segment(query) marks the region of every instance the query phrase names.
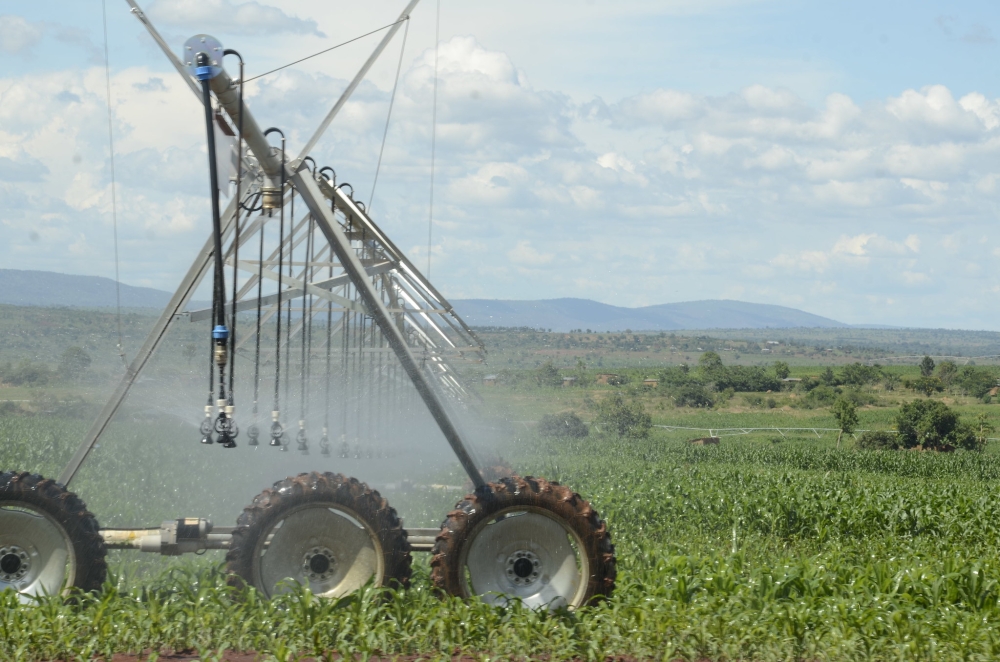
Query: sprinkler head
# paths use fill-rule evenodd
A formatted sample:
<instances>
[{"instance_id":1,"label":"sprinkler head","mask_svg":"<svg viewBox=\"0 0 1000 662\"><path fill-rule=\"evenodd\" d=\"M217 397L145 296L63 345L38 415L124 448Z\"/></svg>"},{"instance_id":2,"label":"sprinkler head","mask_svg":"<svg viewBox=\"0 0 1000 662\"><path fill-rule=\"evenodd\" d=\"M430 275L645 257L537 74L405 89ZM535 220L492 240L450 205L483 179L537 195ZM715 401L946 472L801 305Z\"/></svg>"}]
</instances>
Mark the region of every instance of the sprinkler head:
<instances>
[{"instance_id":1,"label":"sprinkler head","mask_svg":"<svg viewBox=\"0 0 1000 662\"><path fill-rule=\"evenodd\" d=\"M218 442L224 448L236 448L235 438L238 432L232 420L224 413L220 412L215 423L215 429L218 434Z\"/></svg>"},{"instance_id":2,"label":"sprinkler head","mask_svg":"<svg viewBox=\"0 0 1000 662\"><path fill-rule=\"evenodd\" d=\"M276 419L272 424L270 432L271 439L269 443L270 447L278 447L282 450L284 450L284 446L282 444L282 439L284 431L282 426Z\"/></svg>"},{"instance_id":3,"label":"sprinkler head","mask_svg":"<svg viewBox=\"0 0 1000 662\"><path fill-rule=\"evenodd\" d=\"M214 443L212 436L213 425L210 417L206 416L203 420L200 426L200 431L202 435L201 444L209 445Z\"/></svg>"}]
</instances>

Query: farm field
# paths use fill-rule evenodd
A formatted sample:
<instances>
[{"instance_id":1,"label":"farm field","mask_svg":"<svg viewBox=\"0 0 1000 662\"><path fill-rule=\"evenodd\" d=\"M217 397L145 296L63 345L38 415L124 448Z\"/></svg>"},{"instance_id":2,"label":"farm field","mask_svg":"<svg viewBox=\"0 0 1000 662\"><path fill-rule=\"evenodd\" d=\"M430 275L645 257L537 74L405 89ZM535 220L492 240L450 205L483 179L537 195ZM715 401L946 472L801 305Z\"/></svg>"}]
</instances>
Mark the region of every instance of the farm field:
<instances>
[{"instance_id":1,"label":"farm field","mask_svg":"<svg viewBox=\"0 0 1000 662\"><path fill-rule=\"evenodd\" d=\"M171 559L128 552L110 552L111 578L103 593L69 605L54 597L24 607L10 593L1 596L0 660L82 659L122 652L186 650L204 659L223 659L224 650L257 651L266 659L293 660L302 655L406 655L600 659L618 655L644 659L993 659L1000 653L1000 635L992 625L1000 615L1000 523L1000 442L990 442L984 452L931 453L857 450L849 437L837 449L835 432L765 431L723 438L718 446L693 447L686 440L703 433L654 427L646 439L617 438L594 430L582 440L540 437L535 423L542 415L572 409L590 423L601 401L617 390L610 387L550 388L521 384L482 389L486 409L510 439L499 451L517 471L564 482L589 499L610 524L618 558L618 587L611 599L597 606L555 614L439 598L431 589L427 555L414 554L415 574L410 590L386 593L371 589L336 602L320 601L303 589L273 600L235 598L226 586L221 552ZM265 485L297 470L328 470L371 479L410 526L435 526L460 496L463 478L455 462L430 455L374 460L304 457L277 464L265 449L223 452L198 446L193 426L168 417L131 412L103 444L73 485L104 526L155 525L162 519L188 515L208 516L225 526ZM777 393L774 408L746 405L753 394L737 394L709 409L674 407L664 393L634 386L621 389L653 415L653 424L700 428L836 428L828 408L791 408L788 393ZM10 413L0 418L0 466L56 475L89 423L85 417ZM879 394L878 406L859 407L859 428L890 429L898 404L921 396L896 390ZM956 393L939 394L966 418L1000 419L1000 407ZM415 486L400 485L404 472L416 472Z\"/></svg>"}]
</instances>

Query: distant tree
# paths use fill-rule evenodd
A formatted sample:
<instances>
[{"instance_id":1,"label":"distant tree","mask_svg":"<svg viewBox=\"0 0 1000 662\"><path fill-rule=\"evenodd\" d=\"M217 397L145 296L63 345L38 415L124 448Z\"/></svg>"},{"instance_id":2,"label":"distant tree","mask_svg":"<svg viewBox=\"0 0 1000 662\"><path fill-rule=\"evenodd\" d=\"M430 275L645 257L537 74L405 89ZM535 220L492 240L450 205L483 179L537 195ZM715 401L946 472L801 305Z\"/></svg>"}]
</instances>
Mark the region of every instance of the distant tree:
<instances>
[{"instance_id":1,"label":"distant tree","mask_svg":"<svg viewBox=\"0 0 1000 662\"><path fill-rule=\"evenodd\" d=\"M981 450L982 446L977 438L973 427L961 422L959 415L941 401L926 399L917 399L901 406L896 418L896 422L901 448L921 448L929 450L948 451L958 449Z\"/></svg>"},{"instance_id":2,"label":"distant tree","mask_svg":"<svg viewBox=\"0 0 1000 662\"><path fill-rule=\"evenodd\" d=\"M785 379L789 377L790 371L789 365L783 361L775 361L774 364L774 372L778 379Z\"/></svg>"},{"instance_id":3,"label":"distant tree","mask_svg":"<svg viewBox=\"0 0 1000 662\"><path fill-rule=\"evenodd\" d=\"M543 436L562 438L583 438L588 436L589 431L585 423L575 413L571 411L558 414L547 414L542 416L537 428L539 434Z\"/></svg>"},{"instance_id":4,"label":"distant tree","mask_svg":"<svg viewBox=\"0 0 1000 662\"><path fill-rule=\"evenodd\" d=\"M958 367L953 361L949 360L941 361L937 366L937 376L946 387L951 385L958 373Z\"/></svg>"},{"instance_id":5,"label":"distant tree","mask_svg":"<svg viewBox=\"0 0 1000 662\"><path fill-rule=\"evenodd\" d=\"M995 368L985 367L963 366L953 381L966 395L970 395L974 397L981 398L988 394L998 384L998 374Z\"/></svg>"},{"instance_id":6,"label":"distant tree","mask_svg":"<svg viewBox=\"0 0 1000 662\"><path fill-rule=\"evenodd\" d=\"M880 365L866 365L859 362L855 362L844 366L841 371L839 383L856 386L862 386L876 382L884 375Z\"/></svg>"},{"instance_id":7,"label":"distant tree","mask_svg":"<svg viewBox=\"0 0 1000 662\"><path fill-rule=\"evenodd\" d=\"M977 432L977 442L981 447L985 447L988 435L996 429L986 413L981 413L976 416L976 421L974 426Z\"/></svg>"},{"instance_id":8,"label":"distant tree","mask_svg":"<svg viewBox=\"0 0 1000 662\"><path fill-rule=\"evenodd\" d=\"M901 378L898 374L894 373L884 373L883 386L886 391L894 391L896 387L900 384Z\"/></svg>"},{"instance_id":9,"label":"distant tree","mask_svg":"<svg viewBox=\"0 0 1000 662\"><path fill-rule=\"evenodd\" d=\"M829 386L832 386L836 384L836 377L831 367L828 366L820 376L820 381Z\"/></svg>"},{"instance_id":10,"label":"distant tree","mask_svg":"<svg viewBox=\"0 0 1000 662\"><path fill-rule=\"evenodd\" d=\"M562 383L562 377L557 369L550 359L540 366L535 373L536 382L542 386L560 386Z\"/></svg>"},{"instance_id":11,"label":"distant tree","mask_svg":"<svg viewBox=\"0 0 1000 662\"><path fill-rule=\"evenodd\" d=\"M921 361L919 366L920 368L921 376L926 377L930 377L933 373L935 367L935 363L930 356L925 355Z\"/></svg>"},{"instance_id":12,"label":"distant tree","mask_svg":"<svg viewBox=\"0 0 1000 662\"><path fill-rule=\"evenodd\" d=\"M674 395L674 402L676 406L681 407L708 408L712 407L714 402L710 394L702 385L694 383L679 386Z\"/></svg>"},{"instance_id":13,"label":"distant tree","mask_svg":"<svg viewBox=\"0 0 1000 662\"><path fill-rule=\"evenodd\" d=\"M90 356L82 347L76 346L70 346L65 349L60 357L58 368L58 372L65 377L72 379L79 378L91 364L92 360Z\"/></svg>"},{"instance_id":14,"label":"distant tree","mask_svg":"<svg viewBox=\"0 0 1000 662\"><path fill-rule=\"evenodd\" d=\"M778 378L761 366L745 366L736 365L721 368L715 375L714 379L716 390L720 391L729 388L742 392L755 392L776 391L780 389L781 383Z\"/></svg>"},{"instance_id":15,"label":"distant tree","mask_svg":"<svg viewBox=\"0 0 1000 662\"><path fill-rule=\"evenodd\" d=\"M618 437L635 438L644 438L648 436L652 426L652 419L639 402L628 402L621 393L616 393L611 397L599 402L596 423L608 433Z\"/></svg>"},{"instance_id":16,"label":"distant tree","mask_svg":"<svg viewBox=\"0 0 1000 662\"><path fill-rule=\"evenodd\" d=\"M0 380L14 386L39 386L47 384L52 376L52 370L44 364L35 362L28 359L24 359L14 366L9 363L0 368Z\"/></svg>"},{"instance_id":17,"label":"distant tree","mask_svg":"<svg viewBox=\"0 0 1000 662\"><path fill-rule=\"evenodd\" d=\"M699 359L698 371L706 381L714 381L726 370L718 353L711 351L705 351Z\"/></svg>"},{"instance_id":18,"label":"distant tree","mask_svg":"<svg viewBox=\"0 0 1000 662\"><path fill-rule=\"evenodd\" d=\"M924 394L929 397L935 392L939 392L943 390L944 386L941 381L937 377L921 375L921 377L911 380L904 381L904 386L911 389Z\"/></svg>"},{"instance_id":19,"label":"distant tree","mask_svg":"<svg viewBox=\"0 0 1000 662\"><path fill-rule=\"evenodd\" d=\"M858 418L855 405L853 401L842 396L838 398L831 408L831 412L837 421L840 428L837 443L837 448L839 448L842 435L853 433L858 423Z\"/></svg>"}]
</instances>

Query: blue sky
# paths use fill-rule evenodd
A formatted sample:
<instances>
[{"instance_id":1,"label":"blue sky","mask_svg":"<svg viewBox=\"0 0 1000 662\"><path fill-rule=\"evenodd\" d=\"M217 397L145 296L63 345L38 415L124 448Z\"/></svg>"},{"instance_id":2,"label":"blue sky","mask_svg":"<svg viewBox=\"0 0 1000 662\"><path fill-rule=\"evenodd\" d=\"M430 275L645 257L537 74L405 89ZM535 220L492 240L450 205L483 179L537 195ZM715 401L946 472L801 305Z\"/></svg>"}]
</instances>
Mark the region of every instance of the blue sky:
<instances>
[{"instance_id":1,"label":"blue sky","mask_svg":"<svg viewBox=\"0 0 1000 662\"><path fill-rule=\"evenodd\" d=\"M632 306L698 299L729 298L792 306L845 321L936 327L1000 329L1000 230L996 221L1000 195L1000 5L982 2L603 1L493 2L442 0L437 184L431 276L447 297L526 298L573 296ZM3 4L0 19L0 184L6 208L0 219L0 265L111 276L111 208L100 1L48 1ZM173 289L209 228L204 142L198 104L120 0L108 0L112 76L112 102L123 282ZM196 32L210 32L244 55L251 75L389 23L404 2L339 3L310 1L155 0L140 3L175 49ZM375 218L420 265L426 261L435 0L423 0L414 13L375 203ZM248 85L249 105L262 125L286 128L292 150L302 144L376 42L371 38ZM368 199L400 44L397 38L314 153Z\"/></svg>"}]
</instances>

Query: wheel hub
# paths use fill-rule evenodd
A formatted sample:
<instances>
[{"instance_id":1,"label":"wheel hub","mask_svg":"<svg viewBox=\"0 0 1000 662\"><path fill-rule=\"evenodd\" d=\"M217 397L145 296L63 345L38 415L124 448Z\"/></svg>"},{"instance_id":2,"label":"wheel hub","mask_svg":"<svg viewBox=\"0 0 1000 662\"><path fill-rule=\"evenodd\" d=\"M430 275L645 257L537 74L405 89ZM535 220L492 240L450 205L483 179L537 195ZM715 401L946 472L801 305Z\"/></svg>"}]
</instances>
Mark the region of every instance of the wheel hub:
<instances>
[{"instance_id":1,"label":"wheel hub","mask_svg":"<svg viewBox=\"0 0 1000 662\"><path fill-rule=\"evenodd\" d=\"M506 576L517 586L528 586L535 583L538 579L541 573L541 560L532 552L528 550L518 550L509 555L506 561Z\"/></svg>"},{"instance_id":2,"label":"wheel hub","mask_svg":"<svg viewBox=\"0 0 1000 662\"><path fill-rule=\"evenodd\" d=\"M11 583L15 582L23 578L29 571L31 567L30 556L25 550L18 546L14 545L10 545L0 548L0 581Z\"/></svg>"},{"instance_id":3,"label":"wheel hub","mask_svg":"<svg viewBox=\"0 0 1000 662\"><path fill-rule=\"evenodd\" d=\"M304 555L302 568L306 578L312 582L319 582L327 580L335 574L335 560L332 551L325 547L313 547Z\"/></svg>"}]
</instances>

